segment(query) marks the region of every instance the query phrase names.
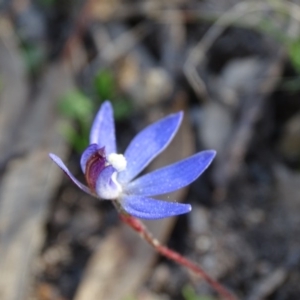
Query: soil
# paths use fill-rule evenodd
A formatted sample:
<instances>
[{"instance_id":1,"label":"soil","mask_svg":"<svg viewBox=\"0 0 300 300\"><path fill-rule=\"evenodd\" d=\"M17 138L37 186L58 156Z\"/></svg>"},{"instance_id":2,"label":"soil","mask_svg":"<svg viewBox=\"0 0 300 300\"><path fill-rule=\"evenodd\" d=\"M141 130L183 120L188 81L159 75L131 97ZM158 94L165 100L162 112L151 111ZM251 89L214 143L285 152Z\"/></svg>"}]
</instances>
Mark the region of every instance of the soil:
<instances>
[{"instance_id":1,"label":"soil","mask_svg":"<svg viewBox=\"0 0 300 300\"><path fill-rule=\"evenodd\" d=\"M37 68L31 70L31 79L34 83L46 65L52 61L60 61L66 52L66 43L72 49L79 48L87 58L82 66L76 71L77 85L89 97L94 97L93 82L97 68L111 69L115 77L117 94L129 101L132 108L131 112L117 122L120 149L125 149L129 141L151 118L152 110L162 110L174 104L174 97L179 91L185 95L185 112L191 122L191 131L198 151L215 146L220 156L204 175L191 184L184 201L193 205L192 213L178 217L167 241L167 245L197 262L210 274L234 292L241 299L298 300L300 293L300 175L299 171L300 163L300 88L290 88L289 82L298 80L299 74L281 42L255 28L246 28L240 24L232 24L217 37L208 49L204 59L195 66L204 84L207 98L199 96L183 73L184 63L191 50L213 25L211 21L199 19L195 20L188 14L189 8L202 7L195 1L165 4L164 9L177 9L184 12L180 24L171 28L155 19L143 4L132 1L116 2L113 8L107 3L107 16L102 9L90 22L84 4L67 1L54 1L46 10L41 1L30 5L26 19L23 11L14 12L16 31L21 32L18 20L38 18L45 28L44 32L36 34L34 38L23 35L23 43L31 43L44 51L45 58ZM84 276L89 260L112 228L121 226L117 213L111 203L94 199L84 194L65 177L49 205L45 227L45 241L37 259L37 267L33 292L35 299L53 299L68 300L75 299L78 287ZM159 257L147 276L131 299L157 299L188 300L205 298L186 298L182 292L190 286L196 295L206 295L212 299L220 299L203 281L163 257ZM103 43L97 34L107 43L116 36L106 38L105 33L131 31L137 24L147 22L149 32L120 56L114 53L110 59L102 59L108 52L97 48L96 42ZM280 66L279 75L267 92L259 85L266 80L264 71L277 64ZM80 180L84 181L79 166L80 154L70 146L69 167ZM146 79L145 72L158 71L158 84ZM247 139L239 138L238 132L242 127L247 133ZM255 119L247 119L252 110L255 105ZM157 94L149 93L147 82L151 91L158 89ZM119 300L128 299L126 295L121 295ZM277 54L283 48L284 55ZM238 152L232 146L239 145ZM129 11L134 6L137 11ZM226 162L229 169L223 168ZM115 9L114 15L109 9Z\"/></svg>"}]
</instances>

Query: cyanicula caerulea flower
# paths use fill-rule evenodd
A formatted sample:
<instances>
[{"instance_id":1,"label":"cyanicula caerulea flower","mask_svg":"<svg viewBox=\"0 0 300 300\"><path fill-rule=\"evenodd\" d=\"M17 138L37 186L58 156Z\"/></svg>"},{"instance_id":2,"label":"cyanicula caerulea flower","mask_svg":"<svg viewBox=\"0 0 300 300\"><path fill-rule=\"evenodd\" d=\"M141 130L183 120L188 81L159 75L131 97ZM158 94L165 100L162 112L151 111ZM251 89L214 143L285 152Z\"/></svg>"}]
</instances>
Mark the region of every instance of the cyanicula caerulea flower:
<instances>
[{"instance_id":1,"label":"cyanicula caerulea flower","mask_svg":"<svg viewBox=\"0 0 300 300\"><path fill-rule=\"evenodd\" d=\"M189 184L199 177L212 161L216 153L212 150L200 152L188 158L140 177L135 177L158 155L167 147L179 128L183 116L182 112L172 114L145 128L131 141L124 154L117 154L113 110L110 102L106 101L102 105L94 120L90 134L90 144L81 156L80 164L86 180L87 186L79 182L56 155L50 154L51 159L61 168L80 189L98 198L108 200L116 200L120 209L133 216L145 219L158 219L186 213L191 211L191 205L154 199L149 197L165 194L179 189Z\"/></svg>"}]
</instances>

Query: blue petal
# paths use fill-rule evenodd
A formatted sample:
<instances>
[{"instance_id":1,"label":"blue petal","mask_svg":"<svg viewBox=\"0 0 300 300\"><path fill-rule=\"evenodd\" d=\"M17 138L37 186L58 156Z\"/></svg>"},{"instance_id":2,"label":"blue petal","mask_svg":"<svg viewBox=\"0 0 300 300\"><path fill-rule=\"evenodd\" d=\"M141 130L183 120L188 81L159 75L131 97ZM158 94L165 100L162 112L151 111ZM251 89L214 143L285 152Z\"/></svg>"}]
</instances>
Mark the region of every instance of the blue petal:
<instances>
[{"instance_id":1,"label":"blue petal","mask_svg":"<svg viewBox=\"0 0 300 300\"><path fill-rule=\"evenodd\" d=\"M65 165L60 158L55 155L51 153L49 155L52 160L62 169L65 173L80 189L89 194L93 196L95 196L89 188L78 181L68 169Z\"/></svg>"},{"instance_id":2,"label":"blue petal","mask_svg":"<svg viewBox=\"0 0 300 300\"><path fill-rule=\"evenodd\" d=\"M88 146L82 154L81 156L80 163L82 171L85 175L86 165L87 161L89 160L90 156L99 150L99 146L96 144L92 144Z\"/></svg>"},{"instance_id":3,"label":"blue petal","mask_svg":"<svg viewBox=\"0 0 300 300\"><path fill-rule=\"evenodd\" d=\"M216 152L212 150L203 151L186 159L166 167L162 168L150 173L143 176L130 183L126 187L125 192L129 194L139 195L146 196L150 196L159 195L171 192L181 188L189 184L199 177L210 164L215 156Z\"/></svg>"},{"instance_id":4,"label":"blue petal","mask_svg":"<svg viewBox=\"0 0 300 300\"><path fill-rule=\"evenodd\" d=\"M108 166L100 173L96 183L96 192L100 199L111 200L118 198L120 194L121 188L121 187L116 184L112 178L114 177L113 173L116 173L116 171L112 166Z\"/></svg>"},{"instance_id":5,"label":"blue petal","mask_svg":"<svg viewBox=\"0 0 300 300\"><path fill-rule=\"evenodd\" d=\"M102 105L94 120L90 133L90 144L98 144L100 148L105 147L107 156L112 153L116 153L115 127L114 122L113 113L113 109L109 101L105 101Z\"/></svg>"},{"instance_id":6,"label":"blue petal","mask_svg":"<svg viewBox=\"0 0 300 300\"><path fill-rule=\"evenodd\" d=\"M158 200L150 198L146 198L141 196L124 196L121 200L121 204L124 210L129 214L136 217L143 219L159 219L187 213L191 211L191 205L187 204L177 203Z\"/></svg>"},{"instance_id":7,"label":"blue petal","mask_svg":"<svg viewBox=\"0 0 300 300\"><path fill-rule=\"evenodd\" d=\"M180 113L173 114L149 126L139 133L132 141L125 152L125 157L127 161L127 169L119 173L118 177L118 181L124 184L128 182L138 175L151 161L167 147L173 138L177 131L182 120L183 114L182 112L178 112Z\"/></svg>"}]
</instances>

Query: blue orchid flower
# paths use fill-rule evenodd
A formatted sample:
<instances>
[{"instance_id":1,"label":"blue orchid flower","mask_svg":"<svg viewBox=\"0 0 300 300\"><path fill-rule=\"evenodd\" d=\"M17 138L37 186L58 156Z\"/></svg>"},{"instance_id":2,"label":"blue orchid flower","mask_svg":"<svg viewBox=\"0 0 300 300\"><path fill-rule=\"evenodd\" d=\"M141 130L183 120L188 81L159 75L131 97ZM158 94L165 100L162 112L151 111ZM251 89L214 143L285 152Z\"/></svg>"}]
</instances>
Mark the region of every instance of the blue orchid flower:
<instances>
[{"instance_id":1,"label":"blue orchid flower","mask_svg":"<svg viewBox=\"0 0 300 300\"><path fill-rule=\"evenodd\" d=\"M140 177L136 178L139 173L147 167L149 163L167 147L176 133L181 123L183 116L182 112L172 114L147 127L132 140L124 154L117 154L113 110L110 102L106 101L102 105L94 120L90 134L90 144L81 156L80 164L86 180L87 186L78 181L68 169L59 157L51 153L49 155L54 162L59 166L80 189L91 195L104 200L115 200L122 211L139 218L146 219L158 219L186 213L191 211L191 205L154 199L149 197L165 194L179 189L189 184L199 177L210 164L215 156L216 152L212 150L200 152L188 158Z\"/></svg>"}]
</instances>

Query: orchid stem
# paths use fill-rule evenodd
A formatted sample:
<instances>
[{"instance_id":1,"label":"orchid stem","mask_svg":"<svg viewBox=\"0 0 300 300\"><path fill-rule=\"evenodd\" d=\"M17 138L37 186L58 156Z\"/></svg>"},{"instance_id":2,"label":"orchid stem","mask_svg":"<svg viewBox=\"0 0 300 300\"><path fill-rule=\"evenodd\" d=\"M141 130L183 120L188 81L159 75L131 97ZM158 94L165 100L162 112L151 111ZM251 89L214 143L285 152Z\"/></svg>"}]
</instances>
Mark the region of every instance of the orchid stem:
<instances>
[{"instance_id":1,"label":"orchid stem","mask_svg":"<svg viewBox=\"0 0 300 300\"><path fill-rule=\"evenodd\" d=\"M161 245L159 241L155 239L142 222L134 217L131 216L124 213L120 212L120 219L138 233L145 240L158 252L162 255L170 259L192 271L196 274L200 276L217 292L218 292L221 297L227 300L237 300L238 298L234 295L221 284L217 281L208 275L201 267L174 251L165 246Z\"/></svg>"}]
</instances>

